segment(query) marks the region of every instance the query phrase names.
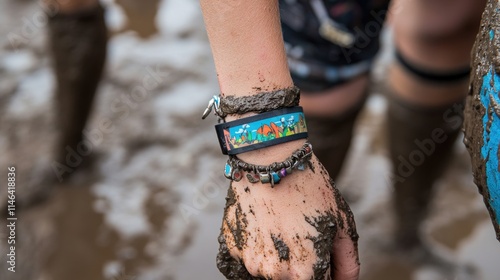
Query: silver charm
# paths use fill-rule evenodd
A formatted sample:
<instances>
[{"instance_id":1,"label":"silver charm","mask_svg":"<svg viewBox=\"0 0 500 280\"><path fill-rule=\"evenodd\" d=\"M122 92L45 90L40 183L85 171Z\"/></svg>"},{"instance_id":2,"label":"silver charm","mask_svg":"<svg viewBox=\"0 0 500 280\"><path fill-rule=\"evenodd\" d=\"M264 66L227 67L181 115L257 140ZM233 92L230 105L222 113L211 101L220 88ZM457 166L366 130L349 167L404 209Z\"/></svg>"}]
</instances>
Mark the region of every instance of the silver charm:
<instances>
[{"instance_id":1,"label":"silver charm","mask_svg":"<svg viewBox=\"0 0 500 280\"><path fill-rule=\"evenodd\" d=\"M210 100L208 104L206 109L204 111L202 117L202 119L204 119L209 115L212 110L214 110L215 115L219 116L220 118L220 107L219 109L220 101L220 97L214 95Z\"/></svg>"},{"instance_id":2,"label":"silver charm","mask_svg":"<svg viewBox=\"0 0 500 280\"><path fill-rule=\"evenodd\" d=\"M270 183L271 177L269 173L259 173L259 176L261 183L265 184L266 183Z\"/></svg>"},{"instance_id":3,"label":"silver charm","mask_svg":"<svg viewBox=\"0 0 500 280\"><path fill-rule=\"evenodd\" d=\"M243 179L243 174L240 170L236 169L234 169L232 173L232 177L231 175L233 181L237 182L241 181L242 177Z\"/></svg>"},{"instance_id":4,"label":"silver charm","mask_svg":"<svg viewBox=\"0 0 500 280\"><path fill-rule=\"evenodd\" d=\"M258 174L248 173L247 172L246 176L249 182L255 184L253 183L257 183L261 180L260 179Z\"/></svg>"}]
</instances>

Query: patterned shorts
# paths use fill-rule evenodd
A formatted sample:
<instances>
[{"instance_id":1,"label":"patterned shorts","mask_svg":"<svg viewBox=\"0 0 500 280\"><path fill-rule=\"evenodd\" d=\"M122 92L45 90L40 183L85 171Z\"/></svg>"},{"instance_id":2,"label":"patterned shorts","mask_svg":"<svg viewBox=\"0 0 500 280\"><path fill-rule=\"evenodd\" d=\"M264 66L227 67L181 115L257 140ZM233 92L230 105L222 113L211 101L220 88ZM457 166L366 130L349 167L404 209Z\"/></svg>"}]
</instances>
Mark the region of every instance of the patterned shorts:
<instances>
[{"instance_id":1,"label":"patterned shorts","mask_svg":"<svg viewBox=\"0 0 500 280\"><path fill-rule=\"evenodd\" d=\"M380 47L379 38L388 8L389 0L279 0L280 12L285 45L288 57L289 65L294 82L305 91L312 92L327 89L346 82L357 76L368 73L371 68L373 60Z\"/></svg>"}]
</instances>

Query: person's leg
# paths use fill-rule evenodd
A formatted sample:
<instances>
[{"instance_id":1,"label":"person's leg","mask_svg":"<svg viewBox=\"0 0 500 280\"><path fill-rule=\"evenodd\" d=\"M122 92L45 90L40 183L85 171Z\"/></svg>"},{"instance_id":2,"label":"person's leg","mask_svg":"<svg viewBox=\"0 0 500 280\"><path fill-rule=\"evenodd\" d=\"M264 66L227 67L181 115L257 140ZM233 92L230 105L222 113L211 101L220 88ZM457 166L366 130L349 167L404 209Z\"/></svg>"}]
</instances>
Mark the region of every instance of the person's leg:
<instances>
[{"instance_id":1,"label":"person's leg","mask_svg":"<svg viewBox=\"0 0 500 280\"><path fill-rule=\"evenodd\" d=\"M301 95L301 104L303 107L306 115L310 141L313 145L318 157L329 173L332 178L336 180L343 166L345 159L350 147L355 123L359 114L363 107L367 96L368 80L369 79L367 75L352 80L343 85L320 92L311 93L306 91ZM329 110L321 111L323 107L329 107Z\"/></svg>"},{"instance_id":2,"label":"person's leg","mask_svg":"<svg viewBox=\"0 0 500 280\"><path fill-rule=\"evenodd\" d=\"M398 8L393 10L390 21L394 31L396 54L395 62L390 66L387 80L389 105L388 110L388 131L390 158L393 165L394 203L396 218L396 240L399 247L409 249L420 246L419 228L426 215L436 179L443 173L452 153L452 148L461 128L463 119L463 104L468 88L470 53L479 25L479 21L485 1L469 0L452 1L448 0L416 1L400 0L393 5Z\"/></svg>"},{"instance_id":3,"label":"person's leg","mask_svg":"<svg viewBox=\"0 0 500 280\"><path fill-rule=\"evenodd\" d=\"M306 114L310 141L313 145L317 155L333 179L337 179L351 142L355 121L366 100L370 71L374 57L379 49L379 35L383 25L389 1L368 1L361 3L350 1L340 1L332 2L317 0L282 1L280 7L283 32L291 72L294 83L302 89L301 104ZM351 44L344 45L344 40L336 40L339 36L345 38L354 38Z\"/></svg>"},{"instance_id":4,"label":"person's leg","mask_svg":"<svg viewBox=\"0 0 500 280\"><path fill-rule=\"evenodd\" d=\"M104 18L104 12L98 0L73 0L69 1L51 0L46 3L52 6L52 10L58 11L49 17L49 40L57 83L56 95L57 105L57 112L56 117L58 122L59 134L55 152L55 161L63 165L67 165L68 150L78 151L85 148L82 143L83 137L83 132L102 73L106 55L107 33Z\"/></svg>"}]
</instances>

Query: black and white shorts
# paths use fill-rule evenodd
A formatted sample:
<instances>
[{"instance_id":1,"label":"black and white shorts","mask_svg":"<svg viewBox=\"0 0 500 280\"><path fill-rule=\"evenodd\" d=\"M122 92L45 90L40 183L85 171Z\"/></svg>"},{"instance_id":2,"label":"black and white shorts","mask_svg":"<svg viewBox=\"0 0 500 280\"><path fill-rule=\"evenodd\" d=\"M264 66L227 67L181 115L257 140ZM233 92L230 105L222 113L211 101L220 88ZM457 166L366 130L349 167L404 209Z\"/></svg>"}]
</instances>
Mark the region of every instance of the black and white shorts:
<instances>
[{"instance_id":1,"label":"black and white shorts","mask_svg":"<svg viewBox=\"0 0 500 280\"><path fill-rule=\"evenodd\" d=\"M356 77L369 72L380 46L379 40L390 0L280 0L280 13L284 39L291 73L296 85L308 92L320 91L346 82Z\"/></svg>"}]
</instances>

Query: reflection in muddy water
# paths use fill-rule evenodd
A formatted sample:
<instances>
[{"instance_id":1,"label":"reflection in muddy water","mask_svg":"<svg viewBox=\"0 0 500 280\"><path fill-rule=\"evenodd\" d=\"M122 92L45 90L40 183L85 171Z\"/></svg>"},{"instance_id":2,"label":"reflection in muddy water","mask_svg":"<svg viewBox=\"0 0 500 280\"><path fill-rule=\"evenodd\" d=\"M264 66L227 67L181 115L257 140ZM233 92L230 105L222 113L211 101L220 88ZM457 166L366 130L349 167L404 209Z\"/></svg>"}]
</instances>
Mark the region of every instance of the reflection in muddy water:
<instances>
[{"instance_id":1,"label":"reflection in muddy water","mask_svg":"<svg viewBox=\"0 0 500 280\"><path fill-rule=\"evenodd\" d=\"M403 279L407 280L411 279L415 269L407 265L399 263L397 260L391 259L393 260L388 260L384 263L382 263L367 274L368 275L362 279L364 280L403 280Z\"/></svg>"},{"instance_id":2,"label":"reflection in muddy water","mask_svg":"<svg viewBox=\"0 0 500 280\"><path fill-rule=\"evenodd\" d=\"M463 242L472 235L479 225L488 220L489 216L485 212L481 211L482 212L472 212L465 215L455 220L453 220L438 227L431 232L431 236L440 243L453 250L457 250L462 241Z\"/></svg>"},{"instance_id":3,"label":"reflection in muddy water","mask_svg":"<svg viewBox=\"0 0 500 280\"><path fill-rule=\"evenodd\" d=\"M51 200L50 203L56 205L54 216L56 240L52 255L48 253L47 260L47 264L43 269L43 275L49 275L55 279L72 279L77 280L100 279L105 264L114 258L117 239L117 235L111 231L100 232L98 229L102 228L103 220L103 216L92 209L94 198L90 192L88 186L73 187L69 186L63 186Z\"/></svg>"},{"instance_id":4,"label":"reflection in muddy water","mask_svg":"<svg viewBox=\"0 0 500 280\"><path fill-rule=\"evenodd\" d=\"M143 0L139 1L135 0L116 0L116 3L122 7L126 15L127 19L127 25L123 28L126 30L131 30L136 32L142 38L147 38L157 33L157 27L155 22L155 18L158 10L159 0Z\"/></svg>"}]
</instances>

